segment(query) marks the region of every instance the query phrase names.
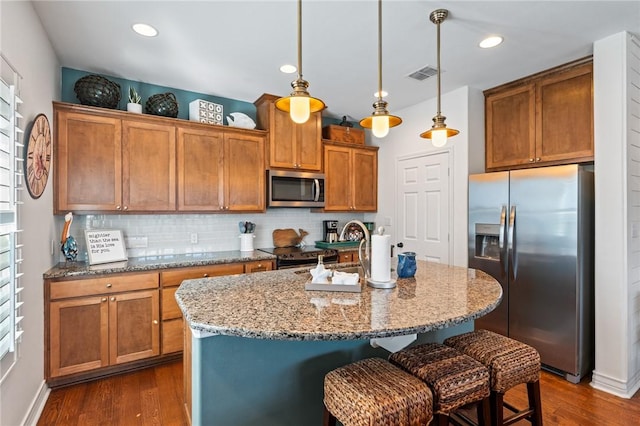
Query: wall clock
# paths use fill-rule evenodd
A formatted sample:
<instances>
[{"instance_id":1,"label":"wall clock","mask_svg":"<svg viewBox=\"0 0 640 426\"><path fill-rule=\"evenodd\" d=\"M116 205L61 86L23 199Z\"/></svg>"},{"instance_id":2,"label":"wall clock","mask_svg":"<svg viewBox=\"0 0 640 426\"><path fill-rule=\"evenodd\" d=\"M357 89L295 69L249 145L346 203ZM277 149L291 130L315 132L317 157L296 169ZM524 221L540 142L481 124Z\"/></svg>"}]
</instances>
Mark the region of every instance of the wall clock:
<instances>
[{"instance_id":1,"label":"wall clock","mask_svg":"<svg viewBox=\"0 0 640 426\"><path fill-rule=\"evenodd\" d=\"M32 125L25 148L25 168L26 184L28 191L32 198L36 199L40 197L44 191L48 180L51 160L51 133L48 119L45 114L39 114L35 119Z\"/></svg>"}]
</instances>

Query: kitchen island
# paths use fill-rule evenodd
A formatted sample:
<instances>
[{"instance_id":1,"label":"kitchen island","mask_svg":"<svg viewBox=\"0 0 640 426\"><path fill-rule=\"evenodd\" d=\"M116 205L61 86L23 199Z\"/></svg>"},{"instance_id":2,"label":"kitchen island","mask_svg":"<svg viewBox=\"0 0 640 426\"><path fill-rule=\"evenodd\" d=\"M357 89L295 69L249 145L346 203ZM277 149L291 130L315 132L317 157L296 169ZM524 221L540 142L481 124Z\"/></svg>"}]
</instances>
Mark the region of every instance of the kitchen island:
<instances>
[{"instance_id":1,"label":"kitchen island","mask_svg":"<svg viewBox=\"0 0 640 426\"><path fill-rule=\"evenodd\" d=\"M419 261L415 278L398 279L396 288L390 290L374 289L364 285L360 293L305 291L304 286L311 276L305 269L272 271L258 274L199 279L184 281L176 293L176 298L185 318L185 376L186 406L194 425L310 425L322 423L323 377L328 371L359 359L375 356L386 358L390 352L369 344L370 339L386 339L418 334L417 342L440 341L449 335L472 329L472 320L486 314L496 307L502 296L501 287L493 278L480 271Z\"/></svg>"}]
</instances>

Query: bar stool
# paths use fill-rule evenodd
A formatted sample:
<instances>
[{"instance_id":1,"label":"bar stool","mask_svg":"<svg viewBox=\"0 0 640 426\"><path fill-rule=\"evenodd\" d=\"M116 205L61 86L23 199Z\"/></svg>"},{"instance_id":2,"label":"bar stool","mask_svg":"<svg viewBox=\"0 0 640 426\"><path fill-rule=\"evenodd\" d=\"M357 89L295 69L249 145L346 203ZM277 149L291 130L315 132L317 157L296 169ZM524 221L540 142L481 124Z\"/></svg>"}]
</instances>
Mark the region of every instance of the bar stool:
<instances>
[{"instance_id":1,"label":"bar stool","mask_svg":"<svg viewBox=\"0 0 640 426\"><path fill-rule=\"evenodd\" d=\"M326 374L324 381L324 411L323 426L334 426L337 419L345 426L364 426L375 425L398 426L427 426L431 420L433 403L432 394L428 386L420 380L381 358L369 358L335 369Z\"/></svg>"},{"instance_id":2,"label":"bar stool","mask_svg":"<svg viewBox=\"0 0 640 426\"><path fill-rule=\"evenodd\" d=\"M512 424L522 419L526 419L534 425L541 426L543 422L539 381L540 377L540 355L533 347L507 337L485 330L477 330L446 339L444 343L472 357L488 367L490 371L491 395L491 405L493 424L499 426ZM529 406L521 411L504 401L504 395L509 389L526 382ZM504 406L516 414L509 417L504 417Z\"/></svg>"},{"instance_id":3,"label":"bar stool","mask_svg":"<svg viewBox=\"0 0 640 426\"><path fill-rule=\"evenodd\" d=\"M456 414L457 409L470 404L477 404L477 411L479 424L488 426L490 422L490 402L489 373L486 367L472 358L450 347L436 343L429 343L408 348L392 354L389 360L427 383L433 392L435 423L441 426L448 425L450 420L459 425L465 417Z\"/></svg>"}]
</instances>

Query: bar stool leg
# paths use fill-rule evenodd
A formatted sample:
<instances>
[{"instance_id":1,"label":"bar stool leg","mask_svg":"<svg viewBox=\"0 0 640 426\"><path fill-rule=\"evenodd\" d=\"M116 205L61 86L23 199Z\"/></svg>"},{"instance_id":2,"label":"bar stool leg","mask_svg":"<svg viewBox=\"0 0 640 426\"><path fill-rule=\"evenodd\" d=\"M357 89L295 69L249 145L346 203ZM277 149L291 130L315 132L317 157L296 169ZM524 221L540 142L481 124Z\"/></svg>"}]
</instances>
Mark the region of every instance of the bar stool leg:
<instances>
[{"instance_id":1,"label":"bar stool leg","mask_svg":"<svg viewBox=\"0 0 640 426\"><path fill-rule=\"evenodd\" d=\"M542 411L541 406L540 385L539 381L527 383L527 390L529 403L529 407L535 410L531 416L531 423L536 426L542 426Z\"/></svg>"},{"instance_id":2,"label":"bar stool leg","mask_svg":"<svg viewBox=\"0 0 640 426\"><path fill-rule=\"evenodd\" d=\"M493 426L502 426L504 423L504 403L503 399L505 394L493 391L492 391L490 397L492 401L491 414L492 412Z\"/></svg>"},{"instance_id":3,"label":"bar stool leg","mask_svg":"<svg viewBox=\"0 0 640 426\"><path fill-rule=\"evenodd\" d=\"M337 421L336 417L331 414L326 407L324 407L323 418L323 426L336 426L337 422Z\"/></svg>"},{"instance_id":4,"label":"bar stool leg","mask_svg":"<svg viewBox=\"0 0 640 426\"><path fill-rule=\"evenodd\" d=\"M449 424L449 416L447 415L442 414L438 413L439 414L435 414L436 420L438 426L448 426Z\"/></svg>"},{"instance_id":5,"label":"bar stool leg","mask_svg":"<svg viewBox=\"0 0 640 426\"><path fill-rule=\"evenodd\" d=\"M485 398L477 404L477 408L478 426L490 426L492 417L491 416L491 409L490 398Z\"/></svg>"}]
</instances>

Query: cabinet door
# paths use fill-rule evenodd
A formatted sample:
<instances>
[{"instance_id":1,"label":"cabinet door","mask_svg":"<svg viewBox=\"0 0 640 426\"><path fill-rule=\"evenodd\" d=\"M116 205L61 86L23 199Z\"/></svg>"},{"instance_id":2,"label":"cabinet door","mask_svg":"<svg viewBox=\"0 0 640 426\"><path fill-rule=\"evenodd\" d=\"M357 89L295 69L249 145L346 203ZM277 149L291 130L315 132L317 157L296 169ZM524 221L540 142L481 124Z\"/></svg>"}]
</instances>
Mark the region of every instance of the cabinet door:
<instances>
[{"instance_id":1,"label":"cabinet door","mask_svg":"<svg viewBox=\"0 0 640 426\"><path fill-rule=\"evenodd\" d=\"M175 169L176 159L176 146L175 127L171 125L162 125L123 120L122 124L123 138L123 159L122 163L123 185L123 210L134 211L176 211L176 173Z\"/></svg>"},{"instance_id":2,"label":"cabinet door","mask_svg":"<svg viewBox=\"0 0 640 426\"><path fill-rule=\"evenodd\" d=\"M159 344L160 327L159 320L159 299L158 290L115 294L109 297L109 358L110 364L117 364L141 359L159 355L160 351Z\"/></svg>"},{"instance_id":3,"label":"cabinet door","mask_svg":"<svg viewBox=\"0 0 640 426\"><path fill-rule=\"evenodd\" d=\"M223 203L223 190L224 140L222 132L217 132L183 128L178 128L177 151L178 197L178 210L185 211L210 211L221 210Z\"/></svg>"},{"instance_id":4,"label":"cabinet door","mask_svg":"<svg viewBox=\"0 0 640 426\"><path fill-rule=\"evenodd\" d=\"M296 139L296 145L297 155L296 168L305 170L320 171L322 168L322 139L321 134L322 130L321 113L317 112L312 114L307 122L302 124L296 124L297 128Z\"/></svg>"},{"instance_id":5,"label":"cabinet door","mask_svg":"<svg viewBox=\"0 0 640 426\"><path fill-rule=\"evenodd\" d=\"M361 211L369 211L373 212L377 211L377 151L374 151L354 148L352 152L352 193L354 210Z\"/></svg>"},{"instance_id":6,"label":"cabinet door","mask_svg":"<svg viewBox=\"0 0 640 426\"><path fill-rule=\"evenodd\" d=\"M324 150L325 180L325 211L352 211L351 180L350 172L351 168L351 148L341 147L337 146L325 145Z\"/></svg>"},{"instance_id":7,"label":"cabinet door","mask_svg":"<svg viewBox=\"0 0 640 426\"><path fill-rule=\"evenodd\" d=\"M115 211L122 203L121 148L121 123L119 119L62 111L55 112L56 135L54 159L56 164L54 170L54 213L64 213L71 210L100 211Z\"/></svg>"},{"instance_id":8,"label":"cabinet door","mask_svg":"<svg viewBox=\"0 0 640 426\"><path fill-rule=\"evenodd\" d=\"M537 86L537 106L538 110L536 124L537 143L536 148L537 160L546 162L550 161L571 160L571 162L592 161L594 156L593 133L593 93L592 64L588 63L579 67L542 79Z\"/></svg>"},{"instance_id":9,"label":"cabinet door","mask_svg":"<svg viewBox=\"0 0 640 426\"><path fill-rule=\"evenodd\" d=\"M107 366L109 362L108 300L106 296L95 296L51 302L50 306L49 343L50 359L49 374L51 378L95 369Z\"/></svg>"},{"instance_id":10,"label":"cabinet door","mask_svg":"<svg viewBox=\"0 0 640 426\"><path fill-rule=\"evenodd\" d=\"M297 163L296 143L297 133L296 123L291 120L289 113L278 110L272 103L269 107L272 120L270 120L270 157L269 161L270 167L277 168L294 168Z\"/></svg>"},{"instance_id":11,"label":"cabinet door","mask_svg":"<svg viewBox=\"0 0 640 426\"><path fill-rule=\"evenodd\" d=\"M493 93L485 97L486 125L486 169L502 168L533 163L536 157L535 152L535 85L529 84Z\"/></svg>"},{"instance_id":12,"label":"cabinet door","mask_svg":"<svg viewBox=\"0 0 640 426\"><path fill-rule=\"evenodd\" d=\"M265 178L264 155L264 138L262 137L225 133L225 169L224 173L225 179L225 210L234 211L265 211Z\"/></svg>"}]
</instances>

